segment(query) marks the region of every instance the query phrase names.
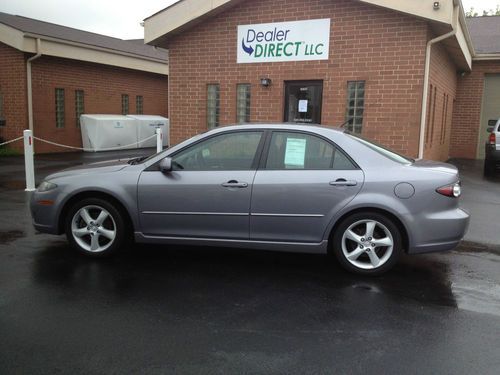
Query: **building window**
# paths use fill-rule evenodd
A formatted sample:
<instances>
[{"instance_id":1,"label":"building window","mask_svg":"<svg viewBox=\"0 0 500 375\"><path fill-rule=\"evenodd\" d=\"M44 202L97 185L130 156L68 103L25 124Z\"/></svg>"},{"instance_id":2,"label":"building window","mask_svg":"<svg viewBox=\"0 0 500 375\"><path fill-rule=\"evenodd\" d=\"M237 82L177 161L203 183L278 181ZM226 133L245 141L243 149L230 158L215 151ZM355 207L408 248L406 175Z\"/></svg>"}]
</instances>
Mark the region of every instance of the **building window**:
<instances>
[{"instance_id":1,"label":"building window","mask_svg":"<svg viewBox=\"0 0 500 375\"><path fill-rule=\"evenodd\" d=\"M64 128L65 124L65 90L61 88L56 88L55 91L55 100L56 122L56 128Z\"/></svg>"},{"instance_id":2,"label":"building window","mask_svg":"<svg viewBox=\"0 0 500 375\"><path fill-rule=\"evenodd\" d=\"M427 116L428 120L426 130L425 138L425 142L428 146L432 147L434 135L435 120L437 95L437 87L430 85L429 106Z\"/></svg>"},{"instance_id":3,"label":"building window","mask_svg":"<svg viewBox=\"0 0 500 375\"><path fill-rule=\"evenodd\" d=\"M250 122L250 108L251 92L251 88L250 84L238 84L237 87L237 123L246 123Z\"/></svg>"},{"instance_id":4,"label":"building window","mask_svg":"<svg viewBox=\"0 0 500 375\"><path fill-rule=\"evenodd\" d=\"M212 129L219 126L220 108L220 86L217 84L208 84L207 87L207 125L208 129Z\"/></svg>"},{"instance_id":5,"label":"building window","mask_svg":"<svg viewBox=\"0 0 500 375\"><path fill-rule=\"evenodd\" d=\"M5 123L4 110L4 105L3 94L1 90L0 91L0 127L5 126L6 121Z\"/></svg>"},{"instance_id":6,"label":"building window","mask_svg":"<svg viewBox=\"0 0 500 375\"><path fill-rule=\"evenodd\" d=\"M136 96L136 114L143 114L143 96Z\"/></svg>"},{"instance_id":7,"label":"building window","mask_svg":"<svg viewBox=\"0 0 500 375\"><path fill-rule=\"evenodd\" d=\"M360 134L362 131L364 108L365 85L365 81L349 81L347 85L347 96L346 117L346 121L348 121L348 125L347 127L351 132Z\"/></svg>"},{"instance_id":8,"label":"building window","mask_svg":"<svg viewBox=\"0 0 500 375\"><path fill-rule=\"evenodd\" d=\"M129 113L129 95L127 94L122 94L122 115L128 115Z\"/></svg>"},{"instance_id":9,"label":"building window","mask_svg":"<svg viewBox=\"0 0 500 375\"><path fill-rule=\"evenodd\" d=\"M76 125L78 127L80 127L80 116L85 113L84 112L84 91L82 90L75 90L75 105Z\"/></svg>"},{"instance_id":10,"label":"building window","mask_svg":"<svg viewBox=\"0 0 500 375\"><path fill-rule=\"evenodd\" d=\"M448 106L449 98L448 94L445 93L443 96L443 111L442 118L441 139L441 144L445 144L446 138L446 133L448 121Z\"/></svg>"}]
</instances>

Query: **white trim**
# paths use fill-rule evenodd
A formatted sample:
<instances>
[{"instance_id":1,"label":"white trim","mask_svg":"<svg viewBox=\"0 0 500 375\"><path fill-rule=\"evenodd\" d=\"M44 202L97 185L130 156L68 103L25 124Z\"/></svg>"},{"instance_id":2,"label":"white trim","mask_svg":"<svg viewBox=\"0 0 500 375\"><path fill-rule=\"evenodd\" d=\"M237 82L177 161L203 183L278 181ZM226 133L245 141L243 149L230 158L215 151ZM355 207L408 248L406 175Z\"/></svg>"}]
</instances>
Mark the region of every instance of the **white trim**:
<instances>
[{"instance_id":1,"label":"white trim","mask_svg":"<svg viewBox=\"0 0 500 375\"><path fill-rule=\"evenodd\" d=\"M32 53L37 53L37 40L43 41L44 49L44 55L46 55L101 64L165 75L169 75L169 67L167 61L156 58L143 56L131 53L94 46L35 34L25 33L9 26L0 23L0 42L12 47L23 52Z\"/></svg>"},{"instance_id":2,"label":"white trim","mask_svg":"<svg viewBox=\"0 0 500 375\"><path fill-rule=\"evenodd\" d=\"M425 64L423 88L421 112L421 117L419 139L418 159L423 159L424 155L425 138L426 128L426 121L429 85L430 74L430 70L432 47L435 44L453 36L456 35L458 29L459 15L459 5L453 7L453 20L452 31L437 37L428 41L426 49L426 57Z\"/></svg>"}]
</instances>

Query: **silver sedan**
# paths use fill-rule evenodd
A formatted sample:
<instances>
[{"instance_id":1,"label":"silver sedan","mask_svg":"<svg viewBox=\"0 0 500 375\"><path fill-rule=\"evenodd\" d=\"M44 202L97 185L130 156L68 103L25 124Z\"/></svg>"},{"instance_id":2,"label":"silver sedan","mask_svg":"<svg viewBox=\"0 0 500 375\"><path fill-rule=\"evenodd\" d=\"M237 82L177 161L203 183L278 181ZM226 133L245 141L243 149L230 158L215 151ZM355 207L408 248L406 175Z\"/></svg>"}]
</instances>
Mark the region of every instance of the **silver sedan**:
<instances>
[{"instance_id":1,"label":"silver sedan","mask_svg":"<svg viewBox=\"0 0 500 375\"><path fill-rule=\"evenodd\" d=\"M449 250L455 248L466 232L470 216L459 207L460 185L457 169L449 164L427 161L414 161L340 129L282 124L278 125L248 125L223 127L194 137L161 153L149 157L98 163L66 170L48 177L31 197L31 210L35 228L43 233L64 234L75 249L90 256L101 257L117 252L133 239L140 243L175 244L240 247L280 251L333 254L347 270L362 274L380 274L392 268L403 252L411 254Z\"/></svg>"}]
</instances>

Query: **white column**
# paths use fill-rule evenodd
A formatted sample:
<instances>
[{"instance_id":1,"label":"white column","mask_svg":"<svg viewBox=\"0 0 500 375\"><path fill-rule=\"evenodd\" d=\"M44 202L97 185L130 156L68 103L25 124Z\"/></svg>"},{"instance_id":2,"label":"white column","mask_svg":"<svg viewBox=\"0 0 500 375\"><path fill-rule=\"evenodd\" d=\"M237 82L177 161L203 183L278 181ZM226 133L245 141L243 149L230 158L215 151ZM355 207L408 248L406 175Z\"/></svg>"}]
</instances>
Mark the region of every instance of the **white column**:
<instances>
[{"instance_id":1,"label":"white column","mask_svg":"<svg viewBox=\"0 0 500 375\"><path fill-rule=\"evenodd\" d=\"M35 182L34 163L33 140L32 130L24 130L23 134L24 136L24 153L25 165L26 183L26 187L25 191L35 191Z\"/></svg>"},{"instance_id":2,"label":"white column","mask_svg":"<svg viewBox=\"0 0 500 375\"><path fill-rule=\"evenodd\" d=\"M157 144L157 153L159 153L162 151L163 145L163 138L162 129L159 127L156 128L156 132L157 138L156 136Z\"/></svg>"}]
</instances>

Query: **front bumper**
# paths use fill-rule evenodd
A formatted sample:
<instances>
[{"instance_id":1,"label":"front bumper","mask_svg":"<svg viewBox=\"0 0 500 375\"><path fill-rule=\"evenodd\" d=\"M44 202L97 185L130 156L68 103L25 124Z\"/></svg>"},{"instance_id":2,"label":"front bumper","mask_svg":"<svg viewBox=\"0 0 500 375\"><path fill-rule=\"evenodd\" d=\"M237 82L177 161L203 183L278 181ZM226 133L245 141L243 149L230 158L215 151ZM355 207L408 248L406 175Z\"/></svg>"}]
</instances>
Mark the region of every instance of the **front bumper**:
<instances>
[{"instance_id":1,"label":"front bumper","mask_svg":"<svg viewBox=\"0 0 500 375\"><path fill-rule=\"evenodd\" d=\"M32 217L32 222L35 229L40 232L51 234L61 234L58 222L58 216L56 194L50 191L42 193L36 191L32 193L30 201L30 209ZM52 200L53 204L46 204Z\"/></svg>"},{"instance_id":2,"label":"front bumper","mask_svg":"<svg viewBox=\"0 0 500 375\"><path fill-rule=\"evenodd\" d=\"M433 214L426 217L424 221L419 225L417 239L408 250L408 254L414 254L445 251L452 250L458 246L467 231L469 224L470 216L467 212L460 208Z\"/></svg>"}]
</instances>

